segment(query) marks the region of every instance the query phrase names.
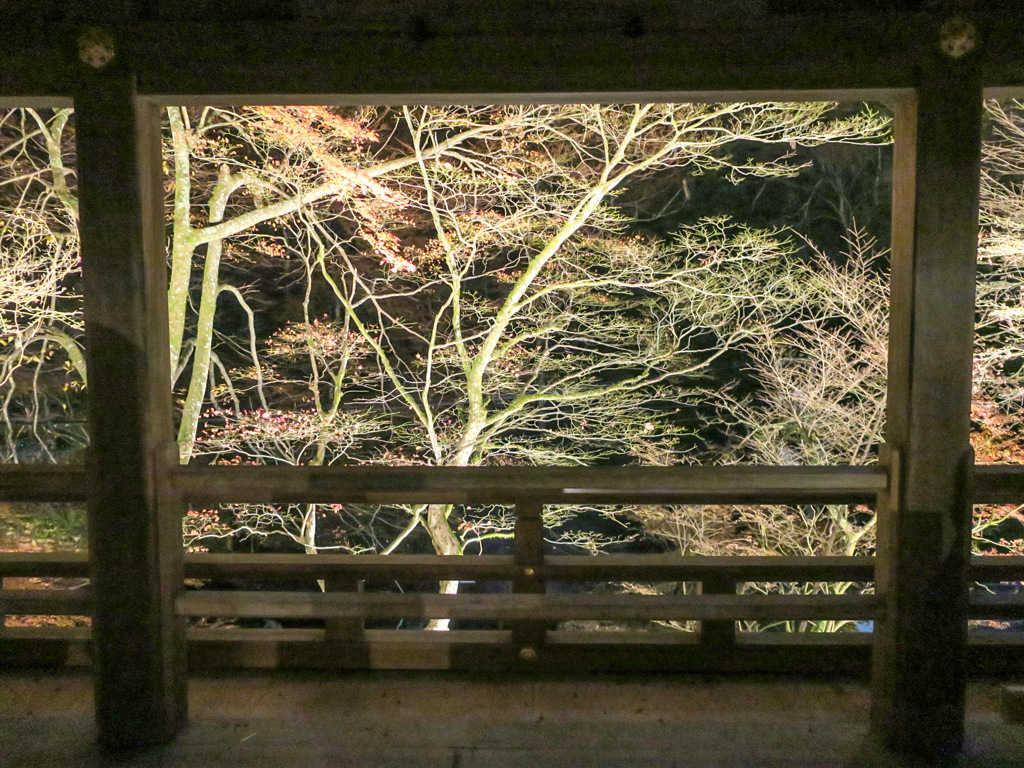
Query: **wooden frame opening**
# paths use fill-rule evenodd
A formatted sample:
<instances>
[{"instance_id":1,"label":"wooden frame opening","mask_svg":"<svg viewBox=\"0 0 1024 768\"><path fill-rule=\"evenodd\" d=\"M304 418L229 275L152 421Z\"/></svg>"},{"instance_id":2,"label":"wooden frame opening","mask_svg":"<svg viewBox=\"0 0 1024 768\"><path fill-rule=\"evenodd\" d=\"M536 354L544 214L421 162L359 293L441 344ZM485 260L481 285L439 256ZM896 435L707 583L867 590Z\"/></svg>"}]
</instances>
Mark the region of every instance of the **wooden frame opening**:
<instances>
[{"instance_id":1,"label":"wooden frame opening","mask_svg":"<svg viewBox=\"0 0 1024 768\"><path fill-rule=\"evenodd\" d=\"M650 668L770 671L794 667L810 654L739 647L723 623L773 610L875 618L872 670L875 731L890 748L931 757L957 753L963 740L963 690L969 670L967 582L973 572L1022 577L1022 562L991 566L968 559L970 505L975 499L1024 500L1024 475L1014 470L975 469L968 442L975 258L983 88L1020 85L1019 21L1004 15L855 14L841 19L806 17L740 25L693 43L709 29L674 26L629 38L616 28L567 35L556 17L545 35L522 34L495 17L499 34L466 31L426 38L304 22L224 28L214 24L144 21L97 39L115 55L99 68L49 47L57 66L42 66L39 53L18 45L0 46L0 91L14 102L72 96L77 117L92 446L87 473L97 706L101 740L112 746L146 746L172 739L187 717L184 616L214 609L181 589L185 573L233 566L182 558L178 522L185 501L499 498L519 506L514 555L507 561L466 559L465 567L509 576L519 588L507 607L516 623L498 650L484 643L438 652L448 660L498 659L505 666L565 658L565 649L545 648L539 626L557 608L599 616L610 604L551 600L537 586L576 566L547 559L538 550L538 505L560 498L765 501L878 499L883 525L875 571L878 599L809 608L738 599L728 584L758 577L774 564L692 563L692 577L706 584L705 595L664 608L708 622L704 648L647 651L617 646L607 656ZM884 469L863 471L690 469L655 472L442 472L415 469L246 471L177 467L171 429L158 105L166 102L293 103L465 100L468 92L487 102L508 98L579 101L657 98L663 100L893 98L897 101L887 455ZM82 476L72 471L0 470L0 495L9 499L82 498ZM346 621L408 609L352 592L334 592L281 609ZM276 567L350 579L389 563L357 565L337 558L320 564L284 563ZM367 663L373 645L336 622L332 637L348 667ZM4 558L0 576L49 568L80 572L83 561ZM781 568L864 571L872 563L782 563ZM487 603L432 606L418 603L427 612L501 610ZM393 565L443 578L447 564L409 561ZM677 570L671 563L650 561L622 567ZM707 643L717 649L718 666L707 663ZM24 596L4 595L10 613ZM285 97L281 93L370 95Z\"/></svg>"}]
</instances>

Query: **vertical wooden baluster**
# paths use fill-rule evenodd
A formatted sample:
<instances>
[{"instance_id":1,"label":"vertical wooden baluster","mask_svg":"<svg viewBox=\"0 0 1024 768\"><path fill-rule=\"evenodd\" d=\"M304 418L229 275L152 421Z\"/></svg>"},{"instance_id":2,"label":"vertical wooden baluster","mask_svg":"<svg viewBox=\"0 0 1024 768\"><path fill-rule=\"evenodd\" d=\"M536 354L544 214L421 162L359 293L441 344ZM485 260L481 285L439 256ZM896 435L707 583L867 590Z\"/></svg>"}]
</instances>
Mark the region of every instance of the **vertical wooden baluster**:
<instances>
[{"instance_id":1,"label":"vertical wooden baluster","mask_svg":"<svg viewBox=\"0 0 1024 768\"><path fill-rule=\"evenodd\" d=\"M540 573L544 558L543 523L542 518L543 504L530 502L516 505L516 519L514 533L514 560L520 571L513 581L514 593L543 594L546 590L546 584ZM513 643L518 650L520 659L525 662L536 662L544 641L548 623L541 621L516 621L512 627Z\"/></svg>"},{"instance_id":2,"label":"vertical wooden baluster","mask_svg":"<svg viewBox=\"0 0 1024 768\"><path fill-rule=\"evenodd\" d=\"M701 645L709 648L726 649L731 648L735 645L736 635L736 621L705 621L699 623L700 641ZM732 577L717 575L709 575L703 579L700 585L701 594L708 595L736 595L736 583Z\"/></svg>"},{"instance_id":3,"label":"vertical wooden baluster","mask_svg":"<svg viewBox=\"0 0 1024 768\"><path fill-rule=\"evenodd\" d=\"M339 642L354 643L362 641L364 629L364 620L358 617L346 618L337 617L325 619L325 639L329 642ZM363 580L352 577L341 576L325 579L325 592L363 592Z\"/></svg>"}]
</instances>

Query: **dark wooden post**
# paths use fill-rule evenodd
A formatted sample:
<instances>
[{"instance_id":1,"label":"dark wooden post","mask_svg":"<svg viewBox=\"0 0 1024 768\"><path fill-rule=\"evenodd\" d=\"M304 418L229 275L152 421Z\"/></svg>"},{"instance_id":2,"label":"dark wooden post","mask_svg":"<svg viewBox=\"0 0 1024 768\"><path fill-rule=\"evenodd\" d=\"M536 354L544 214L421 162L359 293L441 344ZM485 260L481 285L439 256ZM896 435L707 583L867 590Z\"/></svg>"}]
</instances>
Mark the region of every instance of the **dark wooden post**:
<instances>
[{"instance_id":1,"label":"dark wooden post","mask_svg":"<svg viewBox=\"0 0 1024 768\"><path fill-rule=\"evenodd\" d=\"M174 599L182 584L181 506L166 491L167 470L177 461L172 429L159 107L135 99L134 81L115 61L108 69L83 70L75 101L89 398L90 436L88 520L91 573L95 604L93 628L96 721L101 742L112 749L141 748L169 741L186 722L187 707L183 621L174 616Z\"/></svg>"},{"instance_id":2,"label":"dark wooden post","mask_svg":"<svg viewBox=\"0 0 1024 768\"><path fill-rule=\"evenodd\" d=\"M968 554L971 508L966 486L971 460L969 437L982 98L978 75L969 60L942 59L936 50L935 60L924 64L921 88L896 106L887 442L898 460L891 462L891 489L879 506L877 588L884 599L886 618L877 625L873 669L873 728L887 747L904 755L933 759L957 754L963 743Z\"/></svg>"},{"instance_id":3,"label":"dark wooden post","mask_svg":"<svg viewBox=\"0 0 1024 768\"><path fill-rule=\"evenodd\" d=\"M519 574L513 581L514 593L543 594L546 590L546 585L539 572L539 568L543 563L543 504L530 502L517 504L513 548L514 561L519 568ZM513 643L517 647L520 660L528 663L536 661L545 639L547 624L542 621L518 621L512 627Z\"/></svg>"}]
</instances>

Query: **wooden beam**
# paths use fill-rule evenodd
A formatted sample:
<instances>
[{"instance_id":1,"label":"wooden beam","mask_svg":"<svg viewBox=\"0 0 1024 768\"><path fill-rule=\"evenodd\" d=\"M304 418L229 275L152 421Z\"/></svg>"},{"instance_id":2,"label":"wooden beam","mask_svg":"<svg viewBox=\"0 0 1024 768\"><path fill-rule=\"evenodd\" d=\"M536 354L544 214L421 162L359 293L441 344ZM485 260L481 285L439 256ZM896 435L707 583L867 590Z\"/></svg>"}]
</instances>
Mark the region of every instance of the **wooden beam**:
<instances>
[{"instance_id":1,"label":"wooden beam","mask_svg":"<svg viewBox=\"0 0 1024 768\"><path fill-rule=\"evenodd\" d=\"M973 484L973 504L1024 504L1024 465L1008 465L982 464L975 466Z\"/></svg>"},{"instance_id":2,"label":"wooden beam","mask_svg":"<svg viewBox=\"0 0 1024 768\"><path fill-rule=\"evenodd\" d=\"M333 578L346 578L407 581L460 580L513 580L520 570L511 556L495 555L455 557L432 555L347 555L324 553L314 558L300 554L229 554L191 553L184 556L184 576L193 579L223 579L240 578L305 581ZM873 581L874 557L755 557L703 556L683 557L672 554L641 555L617 554L602 557L551 555L535 568L538 576L549 581L695 581L717 577L734 582L753 581ZM89 576L88 557L82 553L4 553L0 553L0 576L85 578ZM971 577L978 581L1024 580L1024 557L973 557Z\"/></svg>"},{"instance_id":3,"label":"wooden beam","mask_svg":"<svg viewBox=\"0 0 1024 768\"><path fill-rule=\"evenodd\" d=\"M238 617L267 616L275 604L271 603L265 608L253 603L253 595L291 595L288 611L307 611L297 605L310 603L313 611L324 609L331 617L354 618L374 615L377 610L389 614L384 618L401 618L397 612L412 609L418 617L430 610L469 612L472 616L459 614L458 618L488 618L521 609L523 604L519 601L498 595L490 595L478 602L476 596L464 596L449 607L445 601L421 604L416 593L407 593L403 599L383 597L360 598L363 593L356 592L339 601L326 601L316 593L304 592L274 593L242 593L209 591L193 593L183 603L193 615L203 606L226 603L247 605ZM767 614L776 609L776 603L753 594L749 600L701 600L699 596L687 596L680 602L650 600L651 596L613 595L608 602L595 601L588 597L581 611L624 611L628 619L639 613L650 618L663 618L658 612L667 607L676 614L711 615L711 622L723 611L736 613L749 610ZM95 609L92 588L74 589L0 589L0 613L48 615L88 615ZM981 592L970 595L968 613L969 619L1006 620L1024 620L1024 596L1017 594L990 594ZM806 596L791 596L794 604L785 603L780 609L794 615L805 609L801 601L810 600L808 611L835 611L833 618L863 618L844 614L845 607L823 607ZM545 616L552 615L569 599L562 596L547 603L547 597L543 599ZM864 607L855 601L864 596L831 596L839 606L849 597L855 610L863 612ZM729 646L735 642L735 633L731 632L729 640L721 645ZM328 625L328 640L339 640L332 631ZM605 638L610 643L620 636L616 633ZM343 638L352 643L360 638ZM308 613L301 613L300 618L308 617Z\"/></svg>"},{"instance_id":4,"label":"wooden beam","mask_svg":"<svg viewBox=\"0 0 1024 768\"><path fill-rule=\"evenodd\" d=\"M891 449L893 484L879 505L877 588L886 605L886 620L878 626L873 675L873 725L883 742L896 752L926 759L946 758L959 752L963 741L968 549L971 520L969 426L982 100L976 57L945 61L938 50L925 60L925 73L916 97L902 100L896 108L887 443Z\"/></svg>"},{"instance_id":5,"label":"wooden beam","mask_svg":"<svg viewBox=\"0 0 1024 768\"><path fill-rule=\"evenodd\" d=\"M320 630L196 630L190 634L190 667L201 671L252 666L275 668L354 669L409 669L498 670L513 672L524 669L508 631L455 631L447 633L382 630L366 631L366 657L325 655L322 651ZM807 674L861 673L866 669L870 651L867 636L850 635L842 637L806 636L803 642L790 641L780 645L764 640L741 641L737 649L727 654L712 654L696 645L690 633L645 633L563 632L548 632L546 649L529 669L563 674L567 668L576 671L636 672L640 671L739 672L761 670Z\"/></svg>"},{"instance_id":6,"label":"wooden beam","mask_svg":"<svg viewBox=\"0 0 1024 768\"><path fill-rule=\"evenodd\" d=\"M91 613L94 605L91 589L5 589L0 591L0 613L15 615L86 615Z\"/></svg>"},{"instance_id":7,"label":"wooden beam","mask_svg":"<svg viewBox=\"0 0 1024 768\"><path fill-rule=\"evenodd\" d=\"M180 594L176 602L179 615L195 617L255 617L294 618L359 617L367 619L438 619L559 621L564 620L706 620L875 619L881 616L879 600L873 595L747 595L675 596L520 594L493 595L489 594L378 593L208 592L195 591Z\"/></svg>"},{"instance_id":8,"label":"wooden beam","mask_svg":"<svg viewBox=\"0 0 1024 768\"><path fill-rule=\"evenodd\" d=\"M52 466L0 465L0 501L7 502L85 502L87 497L88 482L85 468L78 466Z\"/></svg>"},{"instance_id":9,"label":"wooden beam","mask_svg":"<svg viewBox=\"0 0 1024 768\"><path fill-rule=\"evenodd\" d=\"M531 674L547 673L564 676L569 669L575 674L594 672L645 672L663 674L668 672L715 673L771 672L808 675L863 674L869 665L870 647L837 645L820 647L754 646L740 648L726 655L712 654L696 646L676 642L564 643L549 641L544 651L529 668ZM215 671L245 665L282 669L428 669L459 670L476 673L486 670L506 674L520 672L524 669L513 646L506 641L494 642L460 640L457 633L445 644L431 644L400 638L378 641L371 630L367 644L367 661L324 655L320 643L279 642L236 642L223 637L192 641L190 645L190 669Z\"/></svg>"},{"instance_id":10,"label":"wooden beam","mask_svg":"<svg viewBox=\"0 0 1024 768\"><path fill-rule=\"evenodd\" d=\"M708 577L722 578L734 583L748 581L871 581L874 577L874 559L869 557L681 557L677 555L615 555L596 557L564 555L546 555L542 564L531 566L537 578L547 581L699 581ZM189 578L214 579L247 578L277 580L312 580L342 576L378 580L410 582L453 579L483 581L516 579L520 569L511 557L498 555L451 557L432 555L342 555L325 553L314 558L297 554L191 554L185 556L185 575ZM0 553L0 573L16 573L5 566L5 556Z\"/></svg>"},{"instance_id":11,"label":"wooden beam","mask_svg":"<svg viewBox=\"0 0 1024 768\"><path fill-rule=\"evenodd\" d=\"M246 578L273 581L287 580L311 582L318 579L347 578L414 582L451 579L508 581L516 578L520 570L511 556L493 555L454 557L434 555L350 555L323 553L314 558L301 554L227 554L195 553L184 555L184 577L192 579L221 579ZM683 557L673 554L636 555L616 554L598 557L562 555L547 555L541 564L534 566L537 576L548 581L699 581L709 578L719 578L733 582L782 581L872 581L874 577L874 557L761 557L701 556ZM88 555L80 553L0 553L0 576L85 578L89 577ZM1024 557L973 557L970 576L977 581L1024 580Z\"/></svg>"},{"instance_id":12,"label":"wooden beam","mask_svg":"<svg viewBox=\"0 0 1024 768\"><path fill-rule=\"evenodd\" d=\"M971 595L969 599L968 615L969 619L978 620L1015 621L1024 620L1024 594L999 594L977 593Z\"/></svg>"},{"instance_id":13,"label":"wooden beam","mask_svg":"<svg viewBox=\"0 0 1024 768\"><path fill-rule=\"evenodd\" d=\"M110 70L83 71L75 100L75 113L90 419L88 530L94 605L96 716L100 741L113 749L144 747L168 741L184 724L187 712L183 622L173 614L173 599L182 586L180 508L163 482L174 455L166 309L166 275L159 110L136 100L132 77L114 64Z\"/></svg>"},{"instance_id":14,"label":"wooden beam","mask_svg":"<svg viewBox=\"0 0 1024 768\"><path fill-rule=\"evenodd\" d=\"M363 93L375 99L388 94L475 94L489 102L498 94L591 94L603 92L673 92L674 100L713 99L735 93L753 97L780 97L790 91L810 91L819 99L835 96L837 88L857 89L874 98L912 82L912 59L906 53L922 48L938 26L933 16L886 18L853 15L837 19L738 19L729 25L695 22L656 27L641 36L627 36L619 30L583 25L588 13L576 16L576 25L561 27L543 20L490 32L457 29L457 20L449 16L427 39L394 27L373 31L354 30L341 19L317 23L199 22L140 27L131 43L139 58L141 87L146 93L182 96L202 95L231 100L258 93L276 103L298 94L326 94L329 101Z\"/></svg>"},{"instance_id":15,"label":"wooden beam","mask_svg":"<svg viewBox=\"0 0 1024 768\"><path fill-rule=\"evenodd\" d=\"M721 578L732 582L775 581L870 581L874 580L874 557L682 557L675 555L616 555L597 557L548 555L537 571L544 579L558 581L698 581L709 578ZM494 555L451 557L432 555L350 555L322 554L314 558L298 554L201 554L184 555L184 577L194 579L251 578L269 580L312 580L335 577L379 580L420 581L452 579L471 580L512 580L519 570L510 556ZM88 556L83 553L54 552L40 553L0 553L0 577L41 577L88 578L89 572ZM1024 581L1024 557L1004 556L975 556L970 559L969 578L977 582Z\"/></svg>"},{"instance_id":16,"label":"wooden beam","mask_svg":"<svg viewBox=\"0 0 1024 768\"><path fill-rule=\"evenodd\" d=\"M123 26L124 55L139 78L140 93L166 96L178 103L254 103L305 102L334 103L358 94L371 99L397 95L476 94L490 102L499 94L676 93L675 100L830 98L873 99L916 85L917 63L937 42L946 13L834 12L819 15L745 14L729 18L699 17L692 6L652 0L646 7L601 14L586 0L552 4L541 19L521 5L518 14L501 3L436 3L417 9L368 1L347 4L344 12L331 17L268 20L198 15L190 19L128 20L114 15L107 22L112 28ZM0 32L0 93L23 100L68 96L73 89L75 49L68 42L73 24L27 22ZM1005 87L1024 83L1019 47L1024 21L1011 11L971 12L979 38L990 41L979 59L985 85Z\"/></svg>"},{"instance_id":17,"label":"wooden beam","mask_svg":"<svg viewBox=\"0 0 1024 768\"><path fill-rule=\"evenodd\" d=\"M876 0L770 0L754 3L704 3L693 0L603 0L598 5L586 0L504 0L499 4L481 3L476 0L373 0L327 0L314 6L302 2L254 3L249 0L219 0L215 3L190 0L160 0L159 18L166 21L183 20L214 22L250 21L268 23L328 19L342 28L421 39L439 35L501 34L529 28L556 33L599 30L635 37L659 29L675 31L695 25L711 28L756 22L771 24L783 20L798 22L809 17L862 15L884 21L899 16L898 10L923 4L906 0L895 0L885 8ZM930 0L925 4L931 9L977 7L982 5L1016 9L1012 0ZM71 7L82 0L64 0Z\"/></svg>"},{"instance_id":18,"label":"wooden beam","mask_svg":"<svg viewBox=\"0 0 1024 768\"><path fill-rule=\"evenodd\" d=\"M1009 581L1024 581L1024 556L972 556L969 567L969 575L971 580L984 583L988 582Z\"/></svg>"},{"instance_id":19,"label":"wooden beam","mask_svg":"<svg viewBox=\"0 0 1024 768\"><path fill-rule=\"evenodd\" d=\"M512 580L518 571L511 556L494 555L468 556L412 555L346 555L325 553L312 557L302 554L204 554L185 555L185 576L194 579L226 579L239 578L274 581L289 580L311 583L315 580L341 578L407 582L451 580L483 581L488 580ZM2 555L0 557L0 573L4 572Z\"/></svg>"},{"instance_id":20,"label":"wooden beam","mask_svg":"<svg viewBox=\"0 0 1024 768\"><path fill-rule=\"evenodd\" d=\"M568 581L634 580L639 581L701 581L708 577L734 583L765 581L872 581L874 577L874 557L781 557L769 556L757 557L653 555L616 555L606 557L548 556L545 561L544 569L549 580Z\"/></svg>"},{"instance_id":21,"label":"wooden beam","mask_svg":"<svg viewBox=\"0 0 1024 768\"><path fill-rule=\"evenodd\" d=\"M89 567L88 556L83 553L58 552L16 553L2 552L0 556L0 577L49 577L72 578L89 578Z\"/></svg>"},{"instance_id":22,"label":"wooden beam","mask_svg":"<svg viewBox=\"0 0 1024 768\"><path fill-rule=\"evenodd\" d=\"M705 467L494 467L270 466L185 466L173 468L169 482L194 506L226 502L275 503L508 503L531 502L552 504L599 503L615 504L644 503L871 503L886 486L886 474L878 467L773 467L751 466Z\"/></svg>"},{"instance_id":23,"label":"wooden beam","mask_svg":"<svg viewBox=\"0 0 1024 768\"><path fill-rule=\"evenodd\" d=\"M86 667L92 665L91 650L91 629L87 627L48 627L12 627L0 628L0 654L4 668L31 667L51 669L61 669L69 667Z\"/></svg>"},{"instance_id":24,"label":"wooden beam","mask_svg":"<svg viewBox=\"0 0 1024 768\"><path fill-rule=\"evenodd\" d=\"M87 494L87 477L85 468L77 466L17 465L0 465L0 502L66 502L85 501ZM1024 503L1024 466L1004 464L979 464L974 467L973 504L997 504ZM874 469L875 480L854 477L843 468L824 468L823 472L847 475L846 479L851 481L851 491L863 492L866 498L884 488L885 475ZM175 481L184 487L189 484L188 477L203 483L210 481L201 479L208 470L204 469L196 476L189 476L194 467L175 471L185 473ZM214 494L222 481L218 478L209 489L194 489L195 495ZM589 482L582 470L577 470L576 485ZM600 478L606 467L586 470L596 478ZM547 474L549 468L536 468L538 476ZM736 468L724 467L722 471L728 476ZM284 482L286 486L305 481L297 479ZM778 488L770 487L764 490L778 494ZM637 471L642 475L647 469L638 466ZM467 495L472 492L471 486L463 490ZM521 479L528 482L531 478L527 475ZM388 469L384 468L384 476L388 478ZM718 472L713 467L703 469ZM493 488L487 492L498 493Z\"/></svg>"},{"instance_id":25,"label":"wooden beam","mask_svg":"<svg viewBox=\"0 0 1024 768\"><path fill-rule=\"evenodd\" d=\"M860 633L823 634L801 633L739 633L736 647L726 654L714 653L698 646L692 633L558 632L548 633L548 651L536 665L561 674L567 667L577 671L658 672L781 672L804 675L864 674L869 665L871 635ZM512 672L518 667L508 631L411 632L404 630L368 630L362 654L339 647L325 653L323 629L256 630L233 628L216 629L196 628L189 631L189 671L222 672L227 669L275 668L280 669L460 669L475 672L499 667ZM90 628L9 627L0 631L0 656L8 667L56 668L90 666ZM970 638L968 659L972 677L1019 675L1024 668L1024 634L1011 634Z\"/></svg>"},{"instance_id":26,"label":"wooden beam","mask_svg":"<svg viewBox=\"0 0 1024 768\"><path fill-rule=\"evenodd\" d=\"M215 671L243 667L318 669L445 669L478 672L483 670L513 673L524 670L507 631L455 631L446 633L381 630L366 631L365 657L323 654L320 630L286 630L288 638L276 630L198 630L190 634L190 669ZM726 654L713 654L698 646L690 633L549 632L544 652L530 667L530 671L564 675L569 668L575 672L749 672L758 670L802 674L861 674L867 669L870 651L869 636L846 635L841 639L807 635L803 643L740 642L736 649Z\"/></svg>"}]
</instances>

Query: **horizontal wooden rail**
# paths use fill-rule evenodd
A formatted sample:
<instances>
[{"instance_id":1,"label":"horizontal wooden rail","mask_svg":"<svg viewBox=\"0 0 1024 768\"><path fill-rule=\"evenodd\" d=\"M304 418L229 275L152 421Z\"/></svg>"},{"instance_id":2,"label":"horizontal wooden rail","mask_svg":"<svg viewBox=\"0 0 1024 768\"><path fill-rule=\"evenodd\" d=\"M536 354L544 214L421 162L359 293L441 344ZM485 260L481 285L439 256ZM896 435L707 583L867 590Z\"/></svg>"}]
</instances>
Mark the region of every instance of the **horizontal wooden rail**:
<instances>
[{"instance_id":1,"label":"horizontal wooden rail","mask_svg":"<svg viewBox=\"0 0 1024 768\"><path fill-rule=\"evenodd\" d=\"M178 608L182 615L239 618L322 618L339 617L381 619L533 619L541 621L576 620L781 620L878 619L878 601L874 595L658 595L484 594L441 595L430 593L343 593L212 591L186 591L178 597ZM0 589L0 614L88 615L92 609L90 589ZM970 596L970 619L1024 620L1024 595L975 592Z\"/></svg>"},{"instance_id":2,"label":"horizontal wooden rail","mask_svg":"<svg viewBox=\"0 0 1024 768\"><path fill-rule=\"evenodd\" d=\"M877 467L772 467L750 466L701 467L383 467L233 467L187 466L174 469L168 480L192 504L303 502L358 503L513 503L520 501L569 504L574 503L872 503L887 481L883 470ZM78 466L48 466L0 465L0 501L85 501L87 487L85 469Z\"/></svg>"},{"instance_id":3,"label":"horizontal wooden rail","mask_svg":"<svg viewBox=\"0 0 1024 768\"><path fill-rule=\"evenodd\" d=\"M974 468L973 483L973 503L978 504L997 504L1024 503L1024 465L982 464L976 464Z\"/></svg>"},{"instance_id":4,"label":"horizontal wooden rail","mask_svg":"<svg viewBox=\"0 0 1024 768\"><path fill-rule=\"evenodd\" d=\"M1018 556L974 556L970 559L969 572L970 578L974 581L983 583L1005 581L1024 581L1024 557Z\"/></svg>"},{"instance_id":5,"label":"horizontal wooden rail","mask_svg":"<svg viewBox=\"0 0 1024 768\"><path fill-rule=\"evenodd\" d=\"M40 577L63 578L89 578L88 554L82 553L58 552L32 553L28 552L0 552L0 577L17 577L21 578Z\"/></svg>"},{"instance_id":6,"label":"horizontal wooden rail","mask_svg":"<svg viewBox=\"0 0 1024 768\"><path fill-rule=\"evenodd\" d=\"M453 579L467 581L512 580L522 574L511 556L493 555L471 556L403 555L205 554L185 555L185 577L192 579L310 580L343 577L375 580L418 581ZM532 566L538 576L548 581L699 581L712 576L737 582L774 581L872 581L875 560L869 557L683 557L676 555L616 555L594 557L562 555L546 556L542 564ZM45 577L88 578L89 572L88 556L83 553L0 553L0 577ZM1019 566L1024 573L1024 557Z\"/></svg>"},{"instance_id":7,"label":"horizontal wooden rail","mask_svg":"<svg viewBox=\"0 0 1024 768\"><path fill-rule=\"evenodd\" d=\"M492 555L453 557L430 555L400 555L208 554L185 554L185 576L192 579L310 580L337 577L349 577L375 580L420 581L455 579L467 581L512 580L521 571L510 556ZM597 557L560 555L546 556L542 565L534 566L538 575L548 581L698 581L711 576L737 582L778 581L871 581L874 577L874 557L682 557L674 554L652 555L615 555ZM42 577L87 578L89 574L88 556L83 553L0 553L0 577ZM1024 556L973 556L970 565L970 578L979 582L1024 581Z\"/></svg>"},{"instance_id":8,"label":"horizontal wooden rail","mask_svg":"<svg viewBox=\"0 0 1024 768\"><path fill-rule=\"evenodd\" d=\"M612 555L600 557L547 556L541 569L551 581L700 581L707 577L736 582L816 581L871 581L874 577L874 557L700 557L682 557L678 555Z\"/></svg>"},{"instance_id":9,"label":"horizontal wooden rail","mask_svg":"<svg viewBox=\"0 0 1024 768\"><path fill-rule=\"evenodd\" d=\"M1002 621L1024 620L1024 594L982 594L971 594L968 615L970 619L982 619Z\"/></svg>"},{"instance_id":10,"label":"horizontal wooden rail","mask_svg":"<svg viewBox=\"0 0 1024 768\"><path fill-rule=\"evenodd\" d=\"M546 641L552 645L579 647L616 645L637 646L699 647L698 633L666 630L606 632L571 630L549 630ZM190 627L187 632L189 643L225 643L234 645L292 643L319 645L326 640L324 630L316 628L290 628ZM511 639L511 630L467 630L457 629L446 632L416 630L367 629L361 642L368 644L451 646L469 641L500 645L508 644ZM873 641L871 632L848 632L828 633L806 632L736 632L736 646L818 648L831 646L850 647L870 647ZM92 630L87 626L65 627L44 626L40 627L0 627L0 640L89 642ZM968 643L975 647L1009 646L1024 647L1024 632L1006 632L997 634L971 635Z\"/></svg>"},{"instance_id":11,"label":"horizontal wooden rail","mask_svg":"<svg viewBox=\"0 0 1024 768\"><path fill-rule=\"evenodd\" d=\"M253 467L187 466L174 469L168 482L192 504L239 503L473 503L512 504L526 502L551 504L724 503L871 503L886 486L885 471L877 467L770 467L748 466L703 467L691 466L665 467L377 467L355 466L333 467Z\"/></svg>"},{"instance_id":12,"label":"horizontal wooden rail","mask_svg":"<svg viewBox=\"0 0 1024 768\"><path fill-rule=\"evenodd\" d=\"M325 644L325 631L318 629L196 629L188 631L188 662L192 671L219 671L243 668L293 669L418 669L479 671L523 668L524 662L512 640L510 630L459 630L448 632L392 630L367 630L359 642ZM783 642L776 644L763 637L748 643L744 633L730 653L710 653L697 645L694 633L589 633L548 631L546 643L535 658L524 665L556 671L685 672L780 672L810 674L863 673L870 658L870 635L805 635L801 644L780 633L771 633ZM17 628L0 629L0 654L5 664L55 667L88 665L90 652L89 628ZM1019 646L1007 646L1005 656L1019 652Z\"/></svg>"},{"instance_id":13,"label":"horizontal wooden rail","mask_svg":"<svg viewBox=\"0 0 1024 768\"><path fill-rule=\"evenodd\" d=\"M71 615L89 615L92 611L92 594L87 588L81 589L0 589L0 614Z\"/></svg>"},{"instance_id":14,"label":"horizontal wooden rail","mask_svg":"<svg viewBox=\"0 0 1024 768\"><path fill-rule=\"evenodd\" d=\"M869 581L873 578L873 558L683 557L676 555L618 555L597 557L556 555L544 557L543 563L531 566L537 577L549 581L698 581L711 574L735 581ZM470 581L489 580L512 580L520 576L522 569L511 557L495 555L452 557L428 555L280 555L220 555L199 554L186 556L185 571L189 578L241 578L316 579L342 575L365 579L409 581L455 579ZM4 565L0 557L0 573Z\"/></svg>"},{"instance_id":15,"label":"horizontal wooden rail","mask_svg":"<svg viewBox=\"0 0 1024 768\"><path fill-rule=\"evenodd\" d=\"M724 620L875 619L881 617L881 601L873 595L813 596L745 595L673 596L525 594L490 595L466 594L453 595L433 594L250 592L190 592L179 595L175 608L180 615L195 617L256 617L293 618L357 617L367 619L408 619L519 620L553 621L564 620Z\"/></svg>"},{"instance_id":16,"label":"horizontal wooden rail","mask_svg":"<svg viewBox=\"0 0 1024 768\"><path fill-rule=\"evenodd\" d=\"M77 465L14 465L0 465L0 502L85 502L88 489L87 475L84 467Z\"/></svg>"},{"instance_id":17,"label":"horizontal wooden rail","mask_svg":"<svg viewBox=\"0 0 1024 768\"><path fill-rule=\"evenodd\" d=\"M409 582L443 580L481 581L488 580L511 580L521 573L511 556L491 555L471 556L407 555L349 555L327 554L312 556L301 554L274 554L264 563L262 555L193 554L185 557L185 573L187 578L204 579L258 579L306 581L344 577L360 579Z\"/></svg>"},{"instance_id":18,"label":"horizontal wooden rail","mask_svg":"<svg viewBox=\"0 0 1024 768\"><path fill-rule=\"evenodd\" d=\"M254 668L281 669L399 669L470 670L523 667L508 630L458 630L450 632L391 630L367 630L360 642L326 646L323 629L192 628L188 633L189 668L194 672ZM597 671L781 672L807 674L865 674L870 662L872 636L867 633L738 633L735 646L726 653L714 653L698 645L695 633L645 632L585 632L549 631L545 647L531 666L556 670ZM9 627L0 630L0 658L5 666L81 667L90 665L91 645L89 627ZM972 675L995 675L1001 679L1020 674L1024 632L969 637L967 658Z\"/></svg>"},{"instance_id":19,"label":"horizontal wooden rail","mask_svg":"<svg viewBox=\"0 0 1024 768\"><path fill-rule=\"evenodd\" d=\"M328 501L334 503L418 503L426 500L471 503L513 503L518 499L551 503L816 503L871 503L886 484L882 468L841 466L827 467L623 467L613 468L507 467L473 468L443 467L218 467L187 466L176 468L170 482L195 503ZM86 470L81 465L0 465L0 502L85 502L87 492ZM1024 503L1024 465L980 464L974 468L974 503Z\"/></svg>"}]
</instances>

